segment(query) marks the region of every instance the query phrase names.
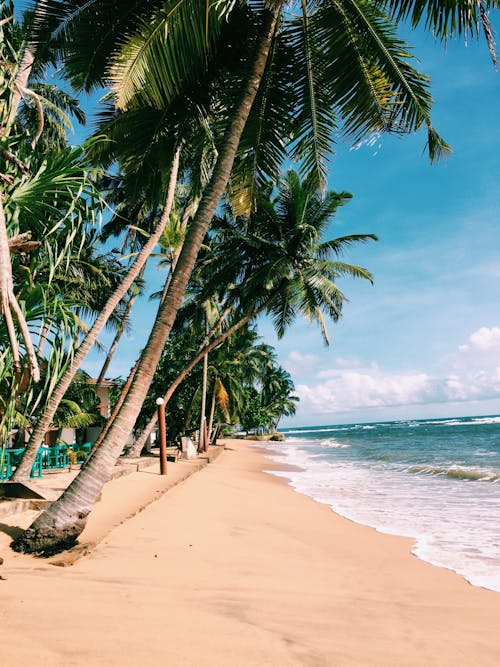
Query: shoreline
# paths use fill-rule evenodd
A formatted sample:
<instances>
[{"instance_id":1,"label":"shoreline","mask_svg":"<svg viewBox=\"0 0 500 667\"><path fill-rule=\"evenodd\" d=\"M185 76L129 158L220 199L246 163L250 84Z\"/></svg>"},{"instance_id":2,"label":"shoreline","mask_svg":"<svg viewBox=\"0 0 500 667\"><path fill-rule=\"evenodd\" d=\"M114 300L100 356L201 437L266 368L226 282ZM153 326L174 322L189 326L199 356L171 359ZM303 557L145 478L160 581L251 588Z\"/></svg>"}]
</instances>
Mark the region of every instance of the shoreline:
<instances>
[{"instance_id":1,"label":"shoreline","mask_svg":"<svg viewBox=\"0 0 500 667\"><path fill-rule=\"evenodd\" d=\"M8 580L0 582L3 600L0 620L7 640L1 649L4 667L35 662L42 667L120 665L232 667L453 667L463 666L492 667L500 664L500 639L498 631L500 600L498 593L474 587L454 572L428 564L410 553L411 538L387 535L336 514L331 508L293 490L284 480L264 472L270 462L262 451L243 441L224 440L228 447L215 461L112 530L90 554L66 569L26 557L11 561L8 553L2 571Z\"/></svg>"},{"instance_id":2,"label":"shoreline","mask_svg":"<svg viewBox=\"0 0 500 667\"><path fill-rule=\"evenodd\" d=\"M455 529L455 541L443 541L445 549L435 549L434 537L442 535L440 523L432 524L415 522L415 516L411 510L407 517L400 512L397 505L392 505L385 500L385 515L370 510L369 494L365 494L354 502L344 502L344 478L338 475L331 480L332 488L323 494L321 486L316 488L312 481L318 466L310 468L306 460L303 464L294 457L291 471L285 451L279 448L267 447L263 451L272 463L271 474L281 479L295 491L325 505L334 513L358 525L370 528L382 535L391 535L410 540L411 544L410 553L421 561L455 573L473 587L500 593L500 561L482 548L486 544L496 545L495 535L491 530L475 537L480 541L471 543L471 539L464 539L464 534L459 531L460 523ZM419 507L419 501L425 497L417 493L414 499L416 503L413 507ZM378 510L382 507L375 496L374 505ZM446 526L454 526L453 518ZM397 498L393 493L392 501L397 503ZM451 530L445 533L449 540ZM294 475L295 471L306 475ZM467 551L473 554L469 559ZM281 460L284 465L280 471ZM371 489L369 483L366 488Z\"/></svg>"}]
</instances>

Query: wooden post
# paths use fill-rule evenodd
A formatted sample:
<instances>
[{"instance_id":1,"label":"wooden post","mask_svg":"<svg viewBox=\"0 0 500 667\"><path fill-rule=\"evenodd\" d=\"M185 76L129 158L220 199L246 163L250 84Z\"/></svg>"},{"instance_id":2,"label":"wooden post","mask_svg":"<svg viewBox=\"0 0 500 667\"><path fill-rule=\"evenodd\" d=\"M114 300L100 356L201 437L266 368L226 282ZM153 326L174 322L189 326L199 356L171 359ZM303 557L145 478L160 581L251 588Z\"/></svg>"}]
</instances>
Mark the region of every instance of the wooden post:
<instances>
[{"instance_id":1,"label":"wooden post","mask_svg":"<svg viewBox=\"0 0 500 667\"><path fill-rule=\"evenodd\" d=\"M207 423L206 418L205 416L203 423L203 450L204 452L208 451L208 447L209 443L208 440Z\"/></svg>"},{"instance_id":2,"label":"wooden post","mask_svg":"<svg viewBox=\"0 0 500 667\"><path fill-rule=\"evenodd\" d=\"M164 399L160 397L156 399L156 403L158 407L159 441L160 439L160 475L167 475L166 437L165 408Z\"/></svg>"}]
</instances>

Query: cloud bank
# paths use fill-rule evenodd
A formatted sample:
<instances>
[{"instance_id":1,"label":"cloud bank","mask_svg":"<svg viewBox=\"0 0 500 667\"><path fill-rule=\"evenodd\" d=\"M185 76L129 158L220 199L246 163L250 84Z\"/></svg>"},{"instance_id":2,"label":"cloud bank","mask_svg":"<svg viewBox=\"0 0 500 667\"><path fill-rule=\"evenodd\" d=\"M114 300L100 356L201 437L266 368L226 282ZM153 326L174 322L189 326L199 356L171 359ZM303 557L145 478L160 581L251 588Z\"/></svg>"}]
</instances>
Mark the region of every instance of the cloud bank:
<instances>
[{"instance_id":1,"label":"cloud bank","mask_svg":"<svg viewBox=\"0 0 500 667\"><path fill-rule=\"evenodd\" d=\"M460 346L451 357L450 371L440 378L426 372L402 373L389 373L382 370L375 364L362 364L357 360L352 360L352 367L347 367L346 360L339 359L332 368L317 371L314 383L297 383L296 392L300 399L301 412L321 414L344 413L365 408L376 408L485 400L500 397L500 327L482 327L470 335L466 344Z\"/></svg>"}]
</instances>

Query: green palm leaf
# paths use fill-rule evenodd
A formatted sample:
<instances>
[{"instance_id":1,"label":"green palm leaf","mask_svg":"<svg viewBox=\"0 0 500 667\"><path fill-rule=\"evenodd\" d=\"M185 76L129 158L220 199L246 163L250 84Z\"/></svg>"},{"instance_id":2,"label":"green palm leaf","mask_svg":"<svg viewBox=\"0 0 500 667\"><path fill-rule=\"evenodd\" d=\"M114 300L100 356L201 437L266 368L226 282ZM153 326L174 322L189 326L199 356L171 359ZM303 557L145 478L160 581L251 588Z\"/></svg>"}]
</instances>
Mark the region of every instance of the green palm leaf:
<instances>
[{"instance_id":1,"label":"green palm leaf","mask_svg":"<svg viewBox=\"0 0 500 667\"><path fill-rule=\"evenodd\" d=\"M293 87L296 93L296 102L294 136L291 154L293 159L300 163L302 175L311 179L312 184L323 189L326 182L327 159L332 150L332 140L338 128L328 88L325 84L326 65L325 54L315 33L314 18L317 2L301 1L301 15L288 24L286 32L294 53L294 70L296 75Z\"/></svg>"},{"instance_id":2,"label":"green palm leaf","mask_svg":"<svg viewBox=\"0 0 500 667\"><path fill-rule=\"evenodd\" d=\"M273 43L264 76L241 138L228 190L228 196L231 204L233 215L246 215L255 209L258 193L268 180L274 181L278 180L281 167L287 156L286 139L292 132L295 95L289 84L289 74L292 52L285 35L278 33Z\"/></svg>"},{"instance_id":3,"label":"green palm leaf","mask_svg":"<svg viewBox=\"0 0 500 667\"><path fill-rule=\"evenodd\" d=\"M213 50L219 36L222 21L235 3L226 8L221 2L213 5L207 0L168 0L151 21L144 21L138 31L124 41L119 54L110 70L110 76L116 97L116 106L121 109L143 106L161 109L170 103L181 91L186 84L194 81L201 71L206 68L209 55Z\"/></svg>"},{"instance_id":4,"label":"green palm leaf","mask_svg":"<svg viewBox=\"0 0 500 667\"><path fill-rule=\"evenodd\" d=\"M491 29L486 11L500 6L499 0L449 0L445 2L441 0L379 0L379 5L389 10L391 16L397 23L409 18L413 28L423 22L426 29L440 39L447 40L455 36L462 36L466 39L479 36L481 30L483 30L494 61L496 60Z\"/></svg>"},{"instance_id":5,"label":"green palm leaf","mask_svg":"<svg viewBox=\"0 0 500 667\"><path fill-rule=\"evenodd\" d=\"M343 131L357 141L373 131L404 133L416 130L425 124L428 134L428 149L431 160L436 160L450 149L431 125L430 112L432 100L429 90L429 79L410 66L412 56L406 43L397 37L395 27L381 10L368 0L332 0L314 5L318 8L310 16L310 29L314 36L314 42L324 59L324 69L317 74L337 111Z\"/></svg>"}]
</instances>

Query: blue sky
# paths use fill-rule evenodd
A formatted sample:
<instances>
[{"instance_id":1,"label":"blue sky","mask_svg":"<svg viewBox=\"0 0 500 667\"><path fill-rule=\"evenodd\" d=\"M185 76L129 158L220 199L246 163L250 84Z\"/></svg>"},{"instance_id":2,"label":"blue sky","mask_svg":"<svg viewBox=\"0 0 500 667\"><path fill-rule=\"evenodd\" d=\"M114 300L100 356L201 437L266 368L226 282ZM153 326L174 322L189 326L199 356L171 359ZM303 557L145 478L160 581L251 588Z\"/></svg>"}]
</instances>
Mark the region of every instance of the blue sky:
<instances>
[{"instance_id":1,"label":"blue sky","mask_svg":"<svg viewBox=\"0 0 500 667\"><path fill-rule=\"evenodd\" d=\"M433 124L455 150L447 160L431 166L424 152L425 134L399 138L385 136L355 150L346 144L338 145L331 164L329 186L333 189L350 191L355 198L340 211L329 232L332 237L349 233L375 232L380 242L351 249L344 260L364 266L374 274L375 285L345 279L341 285L348 299L341 322L330 326L331 347L325 348L317 329L298 319L281 342L276 340L270 322L263 320L258 325L264 338L276 347L281 364L292 374L301 401L295 418L283 421L282 426L500 413L500 236L499 232L500 172L500 74L493 69L485 43L443 45L419 32L406 34L420 60L419 69L431 75L434 100ZM131 333L122 345L108 375L125 374L143 345L157 306L145 299L138 305ZM97 373L103 357L92 353L84 367L90 372ZM148 275L156 281L157 272L152 266ZM500 18L493 21L499 31Z\"/></svg>"}]
</instances>

